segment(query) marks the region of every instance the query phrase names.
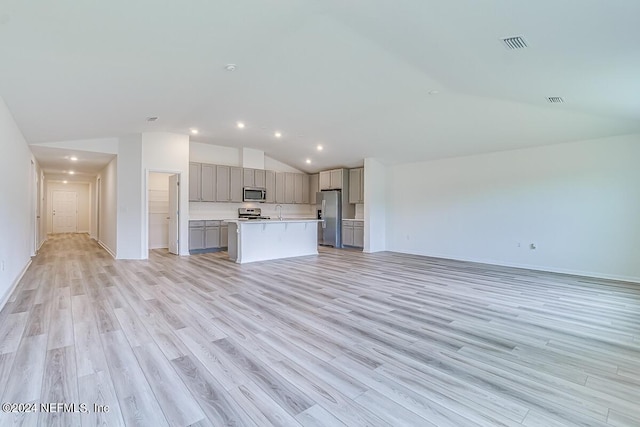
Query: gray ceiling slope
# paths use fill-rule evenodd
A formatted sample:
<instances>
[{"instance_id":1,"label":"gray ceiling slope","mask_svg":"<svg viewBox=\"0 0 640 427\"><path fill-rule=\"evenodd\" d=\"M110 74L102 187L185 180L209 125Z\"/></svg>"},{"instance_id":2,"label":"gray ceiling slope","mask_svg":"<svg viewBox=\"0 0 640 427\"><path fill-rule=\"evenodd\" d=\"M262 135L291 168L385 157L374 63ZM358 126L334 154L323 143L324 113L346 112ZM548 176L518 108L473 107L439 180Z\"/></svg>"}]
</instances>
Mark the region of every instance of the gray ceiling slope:
<instances>
[{"instance_id":1,"label":"gray ceiling slope","mask_svg":"<svg viewBox=\"0 0 640 427\"><path fill-rule=\"evenodd\" d=\"M196 140L214 144L262 149L272 157L308 171L339 165L356 165L366 156L380 157L389 162L413 161L640 132L640 25L640 3L636 0L542 0L525 2L508 0L406 0L402 1L342 0L266 2L262 0L169 2L112 0L107 2L34 2L4 0L0 12L0 91L29 143L114 136L153 130L186 133L192 126L201 130ZM501 42L502 36L524 35L530 48L508 51ZM547 96L564 96L565 104L548 104ZM223 70L228 62L239 65L234 73ZM155 115L161 119L151 125L144 119ZM248 125L241 131L234 126L239 119ZM314 151L318 142L326 147L322 153ZM283 132L281 140L273 137L275 129Z\"/></svg>"}]
</instances>

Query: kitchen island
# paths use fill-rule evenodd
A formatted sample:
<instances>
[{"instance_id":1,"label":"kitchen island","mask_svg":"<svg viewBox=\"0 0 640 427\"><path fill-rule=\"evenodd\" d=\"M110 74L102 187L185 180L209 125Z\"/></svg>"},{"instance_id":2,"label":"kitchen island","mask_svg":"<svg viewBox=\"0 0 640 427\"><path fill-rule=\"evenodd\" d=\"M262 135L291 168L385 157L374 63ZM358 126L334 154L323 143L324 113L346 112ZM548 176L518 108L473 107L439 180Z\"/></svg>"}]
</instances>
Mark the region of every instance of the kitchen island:
<instances>
[{"instance_id":1,"label":"kitchen island","mask_svg":"<svg viewBox=\"0 0 640 427\"><path fill-rule=\"evenodd\" d=\"M230 259L238 263L243 263L311 255L317 255L318 233L317 219L248 220L237 219L239 220L227 220L228 226L228 252Z\"/></svg>"}]
</instances>

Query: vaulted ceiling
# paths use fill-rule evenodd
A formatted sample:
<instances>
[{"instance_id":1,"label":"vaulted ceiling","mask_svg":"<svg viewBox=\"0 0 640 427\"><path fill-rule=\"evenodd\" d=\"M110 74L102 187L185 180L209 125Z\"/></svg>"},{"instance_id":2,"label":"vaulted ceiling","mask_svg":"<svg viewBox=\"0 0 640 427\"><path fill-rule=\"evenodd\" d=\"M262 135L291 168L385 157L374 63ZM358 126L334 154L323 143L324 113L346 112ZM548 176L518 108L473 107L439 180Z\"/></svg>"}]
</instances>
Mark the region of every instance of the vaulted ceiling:
<instances>
[{"instance_id":1,"label":"vaulted ceiling","mask_svg":"<svg viewBox=\"0 0 640 427\"><path fill-rule=\"evenodd\" d=\"M160 131L187 133L194 127L200 131L192 140L220 145L259 148L270 156L307 171L361 164L363 157L379 157L388 162L414 161L640 132L640 24L640 3L636 0L541 0L528 2L508 0L434 0L212 1L35 1L3 0L0 10L0 92L29 143L118 136L135 132ZM509 51L500 39L516 35L524 36L529 48ZM564 104L549 104L549 96L564 97ZM226 64L236 64L236 71L226 71ZM145 121L150 115L159 117L154 123ZM238 120L247 124L243 130L236 127Z\"/></svg>"}]
</instances>

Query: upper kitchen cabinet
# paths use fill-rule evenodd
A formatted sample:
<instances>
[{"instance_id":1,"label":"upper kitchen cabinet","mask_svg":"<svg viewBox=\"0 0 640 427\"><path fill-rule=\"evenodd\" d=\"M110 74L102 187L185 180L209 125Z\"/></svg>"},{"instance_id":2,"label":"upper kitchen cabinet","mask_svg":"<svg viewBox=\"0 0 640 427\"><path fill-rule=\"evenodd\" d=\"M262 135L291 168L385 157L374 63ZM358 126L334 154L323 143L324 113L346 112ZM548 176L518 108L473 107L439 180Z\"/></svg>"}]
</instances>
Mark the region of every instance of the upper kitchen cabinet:
<instances>
[{"instance_id":1,"label":"upper kitchen cabinet","mask_svg":"<svg viewBox=\"0 0 640 427\"><path fill-rule=\"evenodd\" d=\"M285 203L285 187L286 173L282 172L276 172L275 183L275 203Z\"/></svg>"},{"instance_id":2,"label":"upper kitchen cabinet","mask_svg":"<svg viewBox=\"0 0 640 427\"><path fill-rule=\"evenodd\" d=\"M255 169L243 168L243 186L246 187L256 187L255 182Z\"/></svg>"},{"instance_id":3,"label":"upper kitchen cabinet","mask_svg":"<svg viewBox=\"0 0 640 427\"><path fill-rule=\"evenodd\" d=\"M265 172L265 184L266 194L265 203L276 203L276 172L267 170Z\"/></svg>"},{"instance_id":4,"label":"upper kitchen cabinet","mask_svg":"<svg viewBox=\"0 0 640 427\"><path fill-rule=\"evenodd\" d=\"M243 168L243 187L249 187L266 188L266 171L261 169L255 169Z\"/></svg>"},{"instance_id":5,"label":"upper kitchen cabinet","mask_svg":"<svg viewBox=\"0 0 640 427\"><path fill-rule=\"evenodd\" d=\"M242 168L238 167L230 167L230 202L243 202L243 173Z\"/></svg>"},{"instance_id":6,"label":"upper kitchen cabinet","mask_svg":"<svg viewBox=\"0 0 640 427\"><path fill-rule=\"evenodd\" d=\"M300 203L305 204L309 204L310 202L310 196L309 191L310 185L309 183L310 179L309 175L305 174L302 174L302 199Z\"/></svg>"},{"instance_id":7,"label":"upper kitchen cabinet","mask_svg":"<svg viewBox=\"0 0 640 427\"><path fill-rule=\"evenodd\" d=\"M336 170L324 171L319 173L319 178L320 190L334 190L343 189L343 184L345 181L345 169L334 169Z\"/></svg>"},{"instance_id":8,"label":"upper kitchen cabinet","mask_svg":"<svg viewBox=\"0 0 640 427\"><path fill-rule=\"evenodd\" d=\"M284 203L290 204L294 203L295 197L295 173L285 172L285 190Z\"/></svg>"},{"instance_id":9,"label":"upper kitchen cabinet","mask_svg":"<svg viewBox=\"0 0 640 427\"><path fill-rule=\"evenodd\" d=\"M231 200L230 193L230 166L223 166L219 165L217 168L216 197L218 202L227 202Z\"/></svg>"},{"instance_id":10,"label":"upper kitchen cabinet","mask_svg":"<svg viewBox=\"0 0 640 427\"><path fill-rule=\"evenodd\" d=\"M201 163L189 163L189 201L201 201Z\"/></svg>"},{"instance_id":11,"label":"upper kitchen cabinet","mask_svg":"<svg viewBox=\"0 0 640 427\"><path fill-rule=\"evenodd\" d=\"M238 167L223 166L219 165L216 172L216 200L219 202L243 202L243 173L242 168Z\"/></svg>"},{"instance_id":12,"label":"upper kitchen cabinet","mask_svg":"<svg viewBox=\"0 0 640 427\"><path fill-rule=\"evenodd\" d=\"M258 169L254 170L254 179L255 187L260 188L266 188L266 171L261 169Z\"/></svg>"},{"instance_id":13,"label":"upper kitchen cabinet","mask_svg":"<svg viewBox=\"0 0 640 427\"><path fill-rule=\"evenodd\" d=\"M216 169L217 169L216 165L202 164L201 167L201 201L206 202L216 202Z\"/></svg>"},{"instance_id":14,"label":"upper kitchen cabinet","mask_svg":"<svg viewBox=\"0 0 640 427\"><path fill-rule=\"evenodd\" d=\"M315 204L317 203L316 198L317 192L321 191L320 190L319 179L319 174L314 174L309 176L309 193L310 203Z\"/></svg>"},{"instance_id":15,"label":"upper kitchen cabinet","mask_svg":"<svg viewBox=\"0 0 640 427\"><path fill-rule=\"evenodd\" d=\"M355 204L359 204L364 203L364 168L358 168L349 170L349 203Z\"/></svg>"}]
</instances>

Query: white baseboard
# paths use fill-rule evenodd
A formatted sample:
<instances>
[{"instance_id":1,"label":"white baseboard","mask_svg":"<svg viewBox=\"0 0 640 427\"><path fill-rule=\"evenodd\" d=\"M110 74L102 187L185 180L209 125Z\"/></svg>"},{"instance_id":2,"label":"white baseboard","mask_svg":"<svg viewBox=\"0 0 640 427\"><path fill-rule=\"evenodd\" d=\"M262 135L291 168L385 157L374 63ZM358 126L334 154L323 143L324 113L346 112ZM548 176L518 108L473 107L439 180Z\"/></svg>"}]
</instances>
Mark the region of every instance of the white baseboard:
<instances>
[{"instance_id":1,"label":"white baseboard","mask_svg":"<svg viewBox=\"0 0 640 427\"><path fill-rule=\"evenodd\" d=\"M596 272L577 270L559 268L536 265L523 264L503 262L493 260L474 258L454 257L443 255L395 251L390 252L403 253L447 260L470 262L497 266L517 268L545 272L564 274L583 277L627 282L636 283L640 283L640 277L627 276L621 275L612 275Z\"/></svg>"},{"instance_id":2,"label":"white baseboard","mask_svg":"<svg viewBox=\"0 0 640 427\"><path fill-rule=\"evenodd\" d=\"M46 241L47 240L46 238L44 239L40 242L38 247L37 250L38 251L40 250L43 245Z\"/></svg>"},{"instance_id":3,"label":"white baseboard","mask_svg":"<svg viewBox=\"0 0 640 427\"><path fill-rule=\"evenodd\" d=\"M11 295L15 290L20 281L21 281L32 262L31 257L26 265L10 287L6 294L2 298L0 302L0 312L9 300Z\"/></svg>"},{"instance_id":4,"label":"white baseboard","mask_svg":"<svg viewBox=\"0 0 640 427\"><path fill-rule=\"evenodd\" d=\"M101 241L98 241L98 244L104 249L115 259L116 259L116 256L108 246Z\"/></svg>"}]
</instances>

